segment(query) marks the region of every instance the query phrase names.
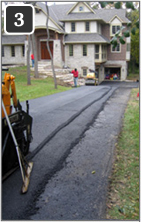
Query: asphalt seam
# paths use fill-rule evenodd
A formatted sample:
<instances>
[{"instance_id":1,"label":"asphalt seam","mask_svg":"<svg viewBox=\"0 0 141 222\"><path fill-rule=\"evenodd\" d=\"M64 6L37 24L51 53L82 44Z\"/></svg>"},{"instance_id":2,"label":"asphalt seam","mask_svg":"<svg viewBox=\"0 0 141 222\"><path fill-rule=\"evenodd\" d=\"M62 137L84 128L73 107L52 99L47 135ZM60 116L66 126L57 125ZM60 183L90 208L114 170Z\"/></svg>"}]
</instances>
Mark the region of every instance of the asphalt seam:
<instances>
[{"instance_id":1,"label":"asphalt seam","mask_svg":"<svg viewBox=\"0 0 141 222\"><path fill-rule=\"evenodd\" d=\"M108 90L101 95L103 96L101 96L97 99L91 102L84 107L72 116L67 121L63 123L58 127L49 135L41 142L33 152L28 154L26 158L28 159L26 160L32 159L46 144L61 130L68 125L75 119L83 112L92 105L101 99L109 93L112 88L111 85ZM110 98L111 94L107 99L106 101ZM114 92L116 90L115 88Z\"/></svg>"}]
</instances>

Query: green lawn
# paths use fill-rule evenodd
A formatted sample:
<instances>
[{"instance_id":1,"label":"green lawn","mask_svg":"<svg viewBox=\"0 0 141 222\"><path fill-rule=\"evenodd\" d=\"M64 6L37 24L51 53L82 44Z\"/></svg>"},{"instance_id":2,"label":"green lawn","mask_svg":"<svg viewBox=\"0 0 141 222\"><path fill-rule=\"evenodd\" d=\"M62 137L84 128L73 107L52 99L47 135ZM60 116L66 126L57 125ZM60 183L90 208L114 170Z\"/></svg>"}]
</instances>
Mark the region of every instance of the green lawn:
<instances>
[{"instance_id":1,"label":"green lawn","mask_svg":"<svg viewBox=\"0 0 141 222\"><path fill-rule=\"evenodd\" d=\"M127 107L124 118L123 128L121 133L119 137L118 143L116 147L115 162L113 166L113 171L110 180L110 184L108 196L107 209L107 219L125 220L139 220L139 100L137 100L137 94L139 91L139 89L133 89L131 95L130 100Z\"/></svg>"},{"instance_id":2,"label":"green lawn","mask_svg":"<svg viewBox=\"0 0 141 222\"><path fill-rule=\"evenodd\" d=\"M9 68L9 71L6 71L16 77L15 80L16 87L17 97L20 101L23 101L40 97L53 94L71 89L71 87L67 87L58 85L56 90L54 87L54 83L53 78L49 77L45 78L47 79L38 78L40 79L35 79L34 76L34 72L31 72L31 85L27 85L27 67L25 66L23 67L19 67ZM2 72L2 78L3 80L4 73L6 72Z\"/></svg>"}]
</instances>

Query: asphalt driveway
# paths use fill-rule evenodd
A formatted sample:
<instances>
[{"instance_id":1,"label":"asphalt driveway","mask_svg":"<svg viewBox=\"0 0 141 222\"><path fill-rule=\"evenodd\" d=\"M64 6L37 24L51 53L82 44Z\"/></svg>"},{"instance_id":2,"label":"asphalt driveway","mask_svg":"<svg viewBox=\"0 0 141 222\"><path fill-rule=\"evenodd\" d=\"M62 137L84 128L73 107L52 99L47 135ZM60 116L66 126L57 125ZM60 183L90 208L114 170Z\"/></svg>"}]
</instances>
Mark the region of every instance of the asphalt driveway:
<instances>
[{"instance_id":1,"label":"asphalt driveway","mask_svg":"<svg viewBox=\"0 0 141 222\"><path fill-rule=\"evenodd\" d=\"M47 97L43 97L36 100L29 101L30 107L30 114L34 117L33 131L34 141L31 147L31 153L29 157L35 163L31 177L29 189L27 195L20 195L20 189L22 183L19 169L2 184L2 220L92 220L105 218L106 200L106 196L108 180L108 176L110 172L113 159L113 154L116 141L122 125L122 120L125 108L131 92L131 88L139 85L124 84L111 86L107 84L96 87L81 87L65 93L61 93Z\"/></svg>"}]
</instances>

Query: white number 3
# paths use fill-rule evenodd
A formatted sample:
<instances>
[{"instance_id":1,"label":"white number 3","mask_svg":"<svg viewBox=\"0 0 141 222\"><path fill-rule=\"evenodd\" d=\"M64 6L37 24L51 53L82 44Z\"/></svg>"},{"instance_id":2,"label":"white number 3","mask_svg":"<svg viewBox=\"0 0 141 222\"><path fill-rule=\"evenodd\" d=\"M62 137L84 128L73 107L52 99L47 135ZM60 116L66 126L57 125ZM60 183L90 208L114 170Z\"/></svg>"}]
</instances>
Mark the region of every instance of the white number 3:
<instances>
[{"instance_id":1,"label":"white number 3","mask_svg":"<svg viewBox=\"0 0 141 222\"><path fill-rule=\"evenodd\" d=\"M21 13L16 13L15 16L17 19L17 20L21 22L20 23L19 25L16 21L14 24L15 26L19 27L24 25L24 20L23 19L24 15ZM19 15L21 17L17 18Z\"/></svg>"}]
</instances>

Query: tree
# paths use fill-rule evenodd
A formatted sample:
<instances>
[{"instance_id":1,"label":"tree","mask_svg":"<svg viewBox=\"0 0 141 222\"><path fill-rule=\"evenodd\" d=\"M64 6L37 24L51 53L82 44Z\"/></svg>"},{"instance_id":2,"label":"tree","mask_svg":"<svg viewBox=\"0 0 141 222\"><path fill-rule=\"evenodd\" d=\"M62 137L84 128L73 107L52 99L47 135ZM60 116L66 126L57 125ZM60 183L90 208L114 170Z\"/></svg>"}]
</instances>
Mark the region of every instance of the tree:
<instances>
[{"instance_id":1,"label":"tree","mask_svg":"<svg viewBox=\"0 0 141 222\"><path fill-rule=\"evenodd\" d=\"M49 14L48 5L47 7L47 3L46 1L46 5L47 17L46 23L47 37L47 46L51 59L51 64L53 73L54 81L54 85L56 90L57 88L57 83L55 71L54 69L53 58L52 54L50 50L49 43L49 37L50 39L48 24Z\"/></svg>"},{"instance_id":2,"label":"tree","mask_svg":"<svg viewBox=\"0 0 141 222\"><path fill-rule=\"evenodd\" d=\"M134 35L137 33L138 33L139 27L139 19L137 18L135 22L135 26L132 27L132 23L130 21L127 25L126 31L124 26L122 26L120 30L117 31L115 35L111 40L111 44L115 47L116 47L118 43L125 44L126 42L125 40L126 38L131 36L131 34ZM100 4L101 8L105 8L107 7L119 9L123 7L123 4L125 8L129 10L134 10L132 11L137 10L135 9L139 7L139 4L136 4L136 2L132 2L128 1L123 3L124 2L117 1L119 2L99 2L99 6Z\"/></svg>"},{"instance_id":3,"label":"tree","mask_svg":"<svg viewBox=\"0 0 141 222\"><path fill-rule=\"evenodd\" d=\"M38 66L37 53L37 48L35 40L35 33L33 33L31 37L32 37L32 48L34 56L34 60L35 64L34 62L34 68L35 78L39 78L38 71Z\"/></svg>"},{"instance_id":4,"label":"tree","mask_svg":"<svg viewBox=\"0 0 141 222\"><path fill-rule=\"evenodd\" d=\"M127 14L127 16L131 21L131 29L136 30L132 33L131 34L131 56L132 72L135 73L135 65L138 64L139 64L139 28L136 27L137 20L138 22L139 20L139 10L135 9L137 10L132 11Z\"/></svg>"},{"instance_id":5,"label":"tree","mask_svg":"<svg viewBox=\"0 0 141 222\"><path fill-rule=\"evenodd\" d=\"M27 85L31 85L30 72L30 54L31 46L31 42L30 35L28 35L28 39L27 52Z\"/></svg>"},{"instance_id":6,"label":"tree","mask_svg":"<svg viewBox=\"0 0 141 222\"><path fill-rule=\"evenodd\" d=\"M31 36L32 42L32 48L34 56L34 75L35 73L34 77L36 78L39 78L38 71L38 67L37 52L37 48L35 40L35 34L34 32ZM25 1L24 3L27 4L32 4L34 7L36 4L36 2L32 1L27 1L29 2ZM26 63L29 64L29 62ZM28 69L29 71L29 66Z\"/></svg>"}]
</instances>

